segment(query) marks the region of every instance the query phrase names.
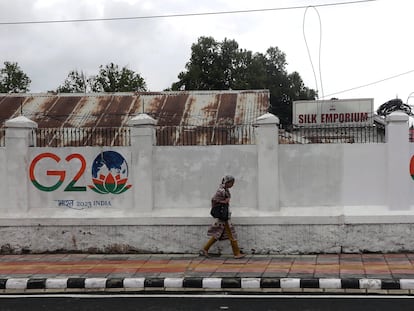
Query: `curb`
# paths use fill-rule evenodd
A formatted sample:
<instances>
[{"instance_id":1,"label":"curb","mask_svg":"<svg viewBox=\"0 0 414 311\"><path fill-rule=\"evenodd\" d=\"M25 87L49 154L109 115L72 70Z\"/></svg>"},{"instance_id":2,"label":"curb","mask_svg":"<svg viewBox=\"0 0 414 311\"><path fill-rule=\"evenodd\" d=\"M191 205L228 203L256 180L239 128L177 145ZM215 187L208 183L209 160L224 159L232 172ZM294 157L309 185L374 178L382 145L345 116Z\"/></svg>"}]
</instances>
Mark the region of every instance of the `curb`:
<instances>
[{"instance_id":1,"label":"curb","mask_svg":"<svg viewBox=\"0 0 414 311\"><path fill-rule=\"evenodd\" d=\"M272 290L284 289L291 290L311 289L330 290L407 290L414 290L414 279L389 279L347 278L343 279L327 278L314 279L288 278L239 278L235 277L219 278L186 277L180 278L150 278L138 277L136 278L18 278L0 279L0 289L3 293L8 291L45 290L63 291L70 290L105 290L109 289L114 290L166 290L171 289L178 290L193 289L216 290L232 289L253 290L259 290L263 289Z\"/></svg>"}]
</instances>

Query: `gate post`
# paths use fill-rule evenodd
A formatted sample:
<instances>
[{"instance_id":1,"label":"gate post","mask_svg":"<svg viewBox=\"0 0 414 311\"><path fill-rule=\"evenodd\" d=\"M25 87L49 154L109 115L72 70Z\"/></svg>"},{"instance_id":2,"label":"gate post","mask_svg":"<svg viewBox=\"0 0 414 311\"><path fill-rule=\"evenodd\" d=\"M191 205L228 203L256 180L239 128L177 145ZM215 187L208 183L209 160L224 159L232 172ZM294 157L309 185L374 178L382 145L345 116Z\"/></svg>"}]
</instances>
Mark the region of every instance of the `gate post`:
<instances>
[{"instance_id":1,"label":"gate post","mask_svg":"<svg viewBox=\"0 0 414 311\"><path fill-rule=\"evenodd\" d=\"M33 130L38 127L37 123L23 116L20 116L5 122L6 132L5 138L6 156L7 165L6 166L6 172L8 180L6 184L8 188L7 195L9 199L2 203L3 209L7 209L12 212L15 211L26 211L29 209L28 194L29 178L27 169L28 165L29 147L34 146L36 142Z\"/></svg>"},{"instance_id":2,"label":"gate post","mask_svg":"<svg viewBox=\"0 0 414 311\"><path fill-rule=\"evenodd\" d=\"M132 158L134 185L134 208L139 212L151 212L154 204L153 181L153 147L155 144L155 130L156 120L146 114L140 114L132 119L127 124L132 127L131 129L131 136Z\"/></svg>"},{"instance_id":3,"label":"gate post","mask_svg":"<svg viewBox=\"0 0 414 311\"><path fill-rule=\"evenodd\" d=\"M257 191L258 197L258 210L264 210L279 211L280 207L279 200L279 179L278 156L278 127L280 122L278 117L270 113L266 113L257 119L255 126L258 168L258 187Z\"/></svg>"},{"instance_id":4,"label":"gate post","mask_svg":"<svg viewBox=\"0 0 414 311\"><path fill-rule=\"evenodd\" d=\"M410 185L412 182L409 172L410 150L408 116L407 114L401 111L395 111L386 117L387 125L386 129L387 159L387 199L388 208L392 210L406 210L410 208L409 203L409 193Z\"/></svg>"}]
</instances>

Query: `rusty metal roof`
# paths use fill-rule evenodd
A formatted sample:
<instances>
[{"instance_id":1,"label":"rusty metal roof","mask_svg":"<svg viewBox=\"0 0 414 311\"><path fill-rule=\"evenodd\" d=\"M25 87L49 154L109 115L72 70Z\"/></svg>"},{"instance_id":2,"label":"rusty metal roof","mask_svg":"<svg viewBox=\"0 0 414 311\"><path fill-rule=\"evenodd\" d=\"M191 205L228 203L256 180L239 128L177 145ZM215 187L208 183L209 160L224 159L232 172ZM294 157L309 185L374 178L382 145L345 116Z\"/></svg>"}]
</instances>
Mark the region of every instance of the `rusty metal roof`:
<instances>
[{"instance_id":1,"label":"rusty metal roof","mask_svg":"<svg viewBox=\"0 0 414 311\"><path fill-rule=\"evenodd\" d=\"M105 94L100 93L84 94L0 94L0 129L5 126L5 121L22 115L38 123L37 146L46 146L108 145L108 138L111 145L125 145L128 137L121 130L133 116L142 113L147 113L157 120L157 145L196 145L219 144L241 144L252 143L253 136L250 125L260 116L268 111L270 95L268 90L249 90L247 91L196 91L162 92L117 93ZM118 129L113 136L103 129ZM42 131L42 129L59 129L51 131ZM0 131L0 139L3 139L4 133ZM83 131L88 129L93 131Z\"/></svg>"},{"instance_id":2,"label":"rusty metal roof","mask_svg":"<svg viewBox=\"0 0 414 311\"><path fill-rule=\"evenodd\" d=\"M249 90L245 91L196 91L162 92L112 93L68 94L0 94L0 115L1 127L3 127L6 120L22 115L38 123L38 128L99 127L120 127L125 125L132 116L145 112L157 120L159 126L170 126L180 125L203 126L250 124L258 117L268 111L270 95L268 90Z\"/></svg>"}]
</instances>

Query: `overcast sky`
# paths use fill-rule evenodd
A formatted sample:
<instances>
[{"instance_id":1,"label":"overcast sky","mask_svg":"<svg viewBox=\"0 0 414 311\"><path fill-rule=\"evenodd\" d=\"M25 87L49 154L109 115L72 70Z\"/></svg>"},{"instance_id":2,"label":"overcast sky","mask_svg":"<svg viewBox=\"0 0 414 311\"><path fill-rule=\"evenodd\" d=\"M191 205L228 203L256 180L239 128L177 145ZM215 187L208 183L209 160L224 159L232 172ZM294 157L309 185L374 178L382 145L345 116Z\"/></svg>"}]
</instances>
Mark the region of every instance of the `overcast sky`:
<instances>
[{"instance_id":1,"label":"overcast sky","mask_svg":"<svg viewBox=\"0 0 414 311\"><path fill-rule=\"evenodd\" d=\"M305 9L304 7L347 2L352 0L198 0L18 0L9 1L1 0L0 4L0 54L0 67L7 61L16 62L31 79L30 92L38 93L56 89L63 82L70 70L76 69L90 75L98 74L99 66L114 62L121 67L125 66L143 76L150 91L160 91L171 86L190 58L191 46L201 36L211 36L220 42L225 38L237 40L240 48L263 53L271 46L277 46L286 54L289 72L298 71L307 86L319 91L320 98L374 98L374 108L397 96L405 103L414 89L414 27L413 22L414 0L381 0L341 5L323 6ZM304 8L275 10L250 13L193 16L189 17L154 18L89 22L9 25L3 23L14 22L110 18L266 9L301 7ZM303 32L304 28L314 69L309 58ZM408 103L414 105L414 94ZM355 88L351 91L340 92Z\"/></svg>"}]
</instances>

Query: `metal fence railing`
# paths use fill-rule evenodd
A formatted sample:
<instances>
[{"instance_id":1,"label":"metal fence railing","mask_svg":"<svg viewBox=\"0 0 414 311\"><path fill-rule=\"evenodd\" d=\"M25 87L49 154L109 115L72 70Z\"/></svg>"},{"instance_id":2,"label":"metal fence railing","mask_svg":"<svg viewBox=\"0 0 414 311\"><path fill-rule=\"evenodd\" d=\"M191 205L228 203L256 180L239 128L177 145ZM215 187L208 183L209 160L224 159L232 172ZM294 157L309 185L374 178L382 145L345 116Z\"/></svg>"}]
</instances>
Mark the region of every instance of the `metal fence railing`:
<instances>
[{"instance_id":1,"label":"metal fence railing","mask_svg":"<svg viewBox=\"0 0 414 311\"><path fill-rule=\"evenodd\" d=\"M279 143L284 144L307 144L311 143L313 144L317 143L321 144L332 143L385 143L385 131L384 127L378 126L364 126L360 127L344 126L339 125L335 126L329 125L331 126L317 127L295 127L289 132L280 129L279 138Z\"/></svg>"},{"instance_id":2,"label":"metal fence railing","mask_svg":"<svg viewBox=\"0 0 414 311\"><path fill-rule=\"evenodd\" d=\"M176 145L223 145L254 144L254 139L253 126L222 126L218 127L182 126L160 126L156 127L156 144L161 146ZM36 145L40 147L89 146L130 146L131 142L130 135L130 128L124 127L119 128L40 128L36 130Z\"/></svg>"},{"instance_id":3,"label":"metal fence railing","mask_svg":"<svg viewBox=\"0 0 414 311\"><path fill-rule=\"evenodd\" d=\"M130 128L126 127L119 127L115 128L40 128L36 130L36 146L41 147L66 147L71 146L75 147L88 146L130 146Z\"/></svg>"},{"instance_id":4,"label":"metal fence railing","mask_svg":"<svg viewBox=\"0 0 414 311\"><path fill-rule=\"evenodd\" d=\"M207 145L242 145L255 144L255 134L253 125L237 125L233 126L157 126L155 132L157 146ZM62 147L71 146L75 147L90 146L131 146L131 129L127 127L117 127L115 128L39 128L32 131L33 139L38 147ZM377 126L357 127L330 126L328 127L296 127L288 131L281 128L279 132L279 144L352 143L385 143L385 128ZM0 146L5 146L5 129L0 127ZM414 131L410 130L410 141L414 142Z\"/></svg>"},{"instance_id":5,"label":"metal fence railing","mask_svg":"<svg viewBox=\"0 0 414 311\"><path fill-rule=\"evenodd\" d=\"M5 133L6 129L4 128L0 128L0 147L4 147L5 145Z\"/></svg>"},{"instance_id":6,"label":"metal fence railing","mask_svg":"<svg viewBox=\"0 0 414 311\"><path fill-rule=\"evenodd\" d=\"M253 125L234 125L232 126L159 126L156 130L156 137L157 145L165 146L170 145L180 146L187 145L236 145L255 144Z\"/></svg>"}]
</instances>

